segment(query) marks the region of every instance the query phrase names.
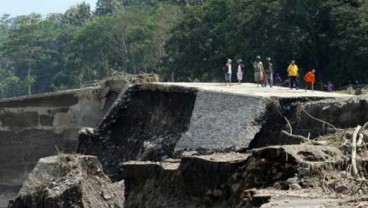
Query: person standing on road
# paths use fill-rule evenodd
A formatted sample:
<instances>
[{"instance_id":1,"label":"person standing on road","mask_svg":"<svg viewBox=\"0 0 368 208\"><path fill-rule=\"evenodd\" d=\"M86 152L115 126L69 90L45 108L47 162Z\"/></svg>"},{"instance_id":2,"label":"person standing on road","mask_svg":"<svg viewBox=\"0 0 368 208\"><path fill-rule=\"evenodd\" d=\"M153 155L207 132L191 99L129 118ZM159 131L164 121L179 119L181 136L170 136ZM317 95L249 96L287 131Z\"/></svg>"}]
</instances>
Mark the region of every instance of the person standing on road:
<instances>
[{"instance_id":1,"label":"person standing on road","mask_svg":"<svg viewBox=\"0 0 368 208\"><path fill-rule=\"evenodd\" d=\"M334 86L331 81L328 81L328 84L326 85L325 86L328 92L333 92L334 90Z\"/></svg>"},{"instance_id":2,"label":"person standing on road","mask_svg":"<svg viewBox=\"0 0 368 208\"><path fill-rule=\"evenodd\" d=\"M273 85L273 65L271 61L271 59L269 56L266 60L265 68L266 80L266 84L268 84L271 88Z\"/></svg>"},{"instance_id":3,"label":"person standing on road","mask_svg":"<svg viewBox=\"0 0 368 208\"><path fill-rule=\"evenodd\" d=\"M263 64L261 60L261 57L259 56L257 56L255 62L253 63L254 73L255 83L256 81L258 87L260 83L262 87L264 85L263 82L263 77L264 69Z\"/></svg>"},{"instance_id":4,"label":"person standing on road","mask_svg":"<svg viewBox=\"0 0 368 208\"><path fill-rule=\"evenodd\" d=\"M226 86L228 82L230 87L231 86L231 82L232 68L232 60L230 59L228 59L226 64L225 65L225 84Z\"/></svg>"},{"instance_id":5,"label":"person standing on road","mask_svg":"<svg viewBox=\"0 0 368 208\"><path fill-rule=\"evenodd\" d=\"M243 81L244 67L242 59L240 59L237 61L238 65L237 72L237 77L238 83L240 86L242 79Z\"/></svg>"},{"instance_id":6,"label":"person standing on road","mask_svg":"<svg viewBox=\"0 0 368 208\"><path fill-rule=\"evenodd\" d=\"M277 86L281 86L282 80L282 79L278 73L275 73L275 77L274 78L276 87Z\"/></svg>"},{"instance_id":7,"label":"person standing on road","mask_svg":"<svg viewBox=\"0 0 368 208\"><path fill-rule=\"evenodd\" d=\"M309 88L313 91L314 91L315 75L315 69L312 69L312 70L306 73L304 77L305 85L305 91L307 91L309 86L311 87Z\"/></svg>"},{"instance_id":8,"label":"person standing on road","mask_svg":"<svg viewBox=\"0 0 368 208\"><path fill-rule=\"evenodd\" d=\"M290 81L290 88L291 90L294 86L297 90L299 87L297 82L297 78L299 74L299 70L297 65L295 64L295 60L292 60L287 70Z\"/></svg>"}]
</instances>

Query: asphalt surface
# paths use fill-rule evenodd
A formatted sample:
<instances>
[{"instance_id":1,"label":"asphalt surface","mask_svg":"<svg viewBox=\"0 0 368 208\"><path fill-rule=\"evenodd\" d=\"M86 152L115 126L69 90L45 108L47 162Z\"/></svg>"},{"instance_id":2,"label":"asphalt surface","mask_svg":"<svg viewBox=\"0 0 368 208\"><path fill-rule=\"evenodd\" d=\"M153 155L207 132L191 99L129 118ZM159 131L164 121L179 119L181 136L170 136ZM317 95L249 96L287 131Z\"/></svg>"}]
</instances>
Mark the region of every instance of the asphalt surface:
<instances>
[{"instance_id":1,"label":"asphalt surface","mask_svg":"<svg viewBox=\"0 0 368 208\"><path fill-rule=\"evenodd\" d=\"M231 86L227 85L223 83L193 83L195 82L189 83L190 82L182 83L179 82L175 83L169 82L165 83L161 82L157 84L169 85L173 85L198 88L199 90L221 92L239 94L251 96L268 97L292 98L305 97L315 97L338 98L342 98L353 97L350 95L340 93L321 91L309 91L311 90L306 91L303 89L295 90L297 89L292 89L285 87L273 86L272 88L268 86L266 87L262 87L252 83L243 83L239 85L238 83L232 83Z\"/></svg>"}]
</instances>

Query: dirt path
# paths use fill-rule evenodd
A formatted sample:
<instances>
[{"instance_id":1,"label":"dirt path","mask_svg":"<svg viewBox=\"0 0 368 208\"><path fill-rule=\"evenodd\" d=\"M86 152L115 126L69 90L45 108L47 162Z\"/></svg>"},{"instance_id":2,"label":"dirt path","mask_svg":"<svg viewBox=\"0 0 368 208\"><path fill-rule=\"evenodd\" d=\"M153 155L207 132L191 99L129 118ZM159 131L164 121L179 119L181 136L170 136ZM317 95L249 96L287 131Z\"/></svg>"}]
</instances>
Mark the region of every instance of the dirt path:
<instances>
[{"instance_id":1,"label":"dirt path","mask_svg":"<svg viewBox=\"0 0 368 208\"><path fill-rule=\"evenodd\" d=\"M288 191L276 190L268 189L270 190L257 190L257 196L272 196L270 202L261 206L261 208L334 208L357 207L353 204L349 204L345 203L345 198L341 196L337 195L328 195L318 188L316 189L289 190Z\"/></svg>"}]
</instances>

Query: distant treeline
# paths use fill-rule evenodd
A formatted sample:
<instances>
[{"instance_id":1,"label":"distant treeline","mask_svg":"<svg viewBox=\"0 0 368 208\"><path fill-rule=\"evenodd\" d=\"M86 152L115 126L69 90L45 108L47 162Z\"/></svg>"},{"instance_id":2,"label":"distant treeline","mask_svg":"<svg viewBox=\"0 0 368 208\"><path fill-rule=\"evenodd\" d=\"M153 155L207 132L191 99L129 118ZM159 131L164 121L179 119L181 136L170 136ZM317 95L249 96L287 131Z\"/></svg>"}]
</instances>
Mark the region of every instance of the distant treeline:
<instances>
[{"instance_id":1,"label":"distant treeline","mask_svg":"<svg viewBox=\"0 0 368 208\"><path fill-rule=\"evenodd\" d=\"M152 72L159 73L164 80L187 81L220 81L222 77L222 68L227 58L244 60L247 81L252 81L252 70L251 65L255 56L272 57L276 72L285 76L288 62L294 58L303 72L311 68L317 69L317 79L326 82L330 80L337 84L347 84L354 81L367 82L368 74L368 1L350 0L175 0L98 0L94 12L86 2L73 6L63 14L49 14L45 17L39 14L34 14L12 17L4 13L0 19L0 97L6 97L80 87L83 83L95 80L100 80L118 73L129 73Z\"/></svg>"}]
</instances>

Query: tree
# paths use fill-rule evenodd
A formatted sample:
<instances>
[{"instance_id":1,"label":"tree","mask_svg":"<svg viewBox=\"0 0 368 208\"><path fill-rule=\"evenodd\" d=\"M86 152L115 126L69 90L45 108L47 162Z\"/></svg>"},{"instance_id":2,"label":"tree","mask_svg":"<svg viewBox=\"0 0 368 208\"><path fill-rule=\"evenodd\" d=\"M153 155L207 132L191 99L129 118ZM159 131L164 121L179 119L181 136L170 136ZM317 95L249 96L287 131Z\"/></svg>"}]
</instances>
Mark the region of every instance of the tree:
<instances>
[{"instance_id":1,"label":"tree","mask_svg":"<svg viewBox=\"0 0 368 208\"><path fill-rule=\"evenodd\" d=\"M95 14L99 16L107 15L109 14L113 14L123 9L123 1L121 0L98 0L96 4L96 9Z\"/></svg>"},{"instance_id":2,"label":"tree","mask_svg":"<svg viewBox=\"0 0 368 208\"><path fill-rule=\"evenodd\" d=\"M257 1L245 0L219 0L217 1L204 1L203 6L187 6L183 20L175 27L166 47L168 54L166 58L164 76L168 78L175 71L177 79L183 81L197 80L204 81L222 80L222 67L227 58L241 58L245 61L249 79L252 70L251 63L256 55L272 57L277 71L285 75L288 62L292 59L296 59L298 63L304 71L312 67L317 69L318 79L326 81L327 77L337 80L347 76L351 79L355 77L366 77L368 72L364 69L367 44L367 2L362 1L306 0L295 1L291 0L273 0Z\"/></svg>"},{"instance_id":3,"label":"tree","mask_svg":"<svg viewBox=\"0 0 368 208\"><path fill-rule=\"evenodd\" d=\"M84 2L83 3L72 6L63 14L63 23L75 26L82 26L88 21L91 19L91 12L90 5Z\"/></svg>"},{"instance_id":4,"label":"tree","mask_svg":"<svg viewBox=\"0 0 368 208\"><path fill-rule=\"evenodd\" d=\"M18 63L18 67L22 70L26 69L25 81L28 87L28 94L31 95L31 88L34 83L35 77L31 73L32 67L35 63L41 52L42 45L41 36L41 24L42 20L40 14L30 14L32 15L16 17L13 27L9 31L9 36L8 40L4 45L4 54ZM24 74L24 72L20 72L20 74Z\"/></svg>"}]
</instances>

